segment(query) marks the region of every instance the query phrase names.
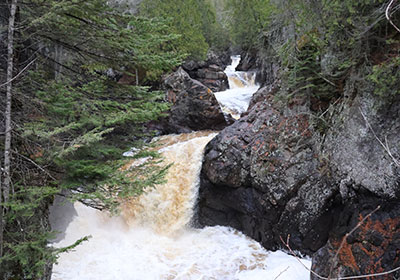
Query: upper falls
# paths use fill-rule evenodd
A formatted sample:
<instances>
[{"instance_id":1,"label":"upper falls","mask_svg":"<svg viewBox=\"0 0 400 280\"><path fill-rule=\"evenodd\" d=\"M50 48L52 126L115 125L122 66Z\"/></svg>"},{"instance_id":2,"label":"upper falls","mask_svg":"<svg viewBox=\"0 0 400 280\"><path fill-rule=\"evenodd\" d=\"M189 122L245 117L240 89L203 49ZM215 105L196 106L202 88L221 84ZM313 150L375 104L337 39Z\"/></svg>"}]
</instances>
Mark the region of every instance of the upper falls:
<instances>
[{"instance_id":1,"label":"upper falls","mask_svg":"<svg viewBox=\"0 0 400 280\"><path fill-rule=\"evenodd\" d=\"M246 111L249 105L252 95L258 90L259 86L255 83L256 73L254 72L248 72L236 71L236 67L240 64L240 56L231 56L232 61L231 65L226 67L225 72L228 78L229 86L228 90L215 93L214 94L221 106L223 112L227 114L231 114L233 118L238 119L240 118L240 114Z\"/></svg>"}]
</instances>

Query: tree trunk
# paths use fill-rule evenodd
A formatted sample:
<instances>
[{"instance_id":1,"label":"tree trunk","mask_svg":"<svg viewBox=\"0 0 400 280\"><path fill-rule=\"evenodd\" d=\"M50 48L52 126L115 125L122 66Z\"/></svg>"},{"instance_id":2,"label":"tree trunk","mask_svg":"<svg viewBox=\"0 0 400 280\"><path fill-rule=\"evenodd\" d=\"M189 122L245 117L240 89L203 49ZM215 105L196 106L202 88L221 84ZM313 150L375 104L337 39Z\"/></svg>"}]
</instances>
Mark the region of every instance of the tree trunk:
<instances>
[{"instance_id":1,"label":"tree trunk","mask_svg":"<svg viewBox=\"0 0 400 280\"><path fill-rule=\"evenodd\" d=\"M1 186L3 198L0 201L7 203L9 199L11 180L10 166L11 164L10 156L11 146L11 111L12 89L13 62L13 52L14 46L13 42L14 36L14 26L17 4L17 0L12 0L11 5L9 20L8 31L8 39L7 46L8 54L7 59L6 92L6 99L5 122L5 136L4 159L4 180ZM3 216L5 207L3 205L0 210L1 214L0 231L0 256L2 256L3 235L4 231L5 223Z\"/></svg>"}]
</instances>

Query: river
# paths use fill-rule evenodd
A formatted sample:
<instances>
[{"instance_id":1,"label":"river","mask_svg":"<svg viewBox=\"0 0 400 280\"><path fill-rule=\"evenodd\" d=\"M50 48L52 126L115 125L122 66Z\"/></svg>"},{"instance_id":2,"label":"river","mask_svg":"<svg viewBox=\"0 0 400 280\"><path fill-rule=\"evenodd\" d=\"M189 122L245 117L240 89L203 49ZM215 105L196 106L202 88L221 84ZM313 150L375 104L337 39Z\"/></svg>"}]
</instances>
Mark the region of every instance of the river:
<instances>
[{"instance_id":1,"label":"river","mask_svg":"<svg viewBox=\"0 0 400 280\"><path fill-rule=\"evenodd\" d=\"M266 251L260 244L234 229L219 226L196 229L190 226L199 186L199 177L204 147L217 133L209 131L163 136L157 139L162 145L158 148L165 158L165 163L173 163L166 178L166 183L148 191L139 197L123 204L121 215L112 217L105 213L85 206L79 203L69 206L54 206L52 216L53 223L57 223L57 217L64 219L69 215L57 243L51 244L56 247L68 246L81 237L91 235L89 241L83 243L70 252L62 254L53 269L52 280L88 279L167 280L171 279L182 280L202 279L229 280L274 280L301 280L309 279L309 272L293 257L281 251L273 252ZM246 110L251 96L258 88L254 81L254 73L236 72L235 68L239 62L240 57L234 56L232 65L227 67L226 72L229 78L230 90L215 94L225 113L230 113L237 118ZM308 268L311 264L310 260L301 260Z\"/></svg>"}]
</instances>

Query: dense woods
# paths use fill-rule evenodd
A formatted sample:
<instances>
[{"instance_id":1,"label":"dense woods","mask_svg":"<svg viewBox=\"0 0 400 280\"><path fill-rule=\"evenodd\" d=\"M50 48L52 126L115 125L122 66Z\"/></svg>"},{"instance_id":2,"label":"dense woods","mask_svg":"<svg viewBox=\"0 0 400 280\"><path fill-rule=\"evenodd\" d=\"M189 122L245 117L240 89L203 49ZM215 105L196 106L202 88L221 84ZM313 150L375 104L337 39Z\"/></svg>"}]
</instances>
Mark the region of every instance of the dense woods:
<instances>
[{"instance_id":1,"label":"dense woods","mask_svg":"<svg viewBox=\"0 0 400 280\"><path fill-rule=\"evenodd\" d=\"M258 59L253 68L261 66L267 60L278 65L281 84L277 98L289 103L299 97L310 97L313 114L318 115L317 129L323 134L329 125L328 115L318 116L344 95L344 86L352 87L365 81L374 86L374 93L382 99L382 106L387 106L394 97L399 95L400 61L399 56L400 34L393 25L400 26L399 5L395 5L388 11L392 24L386 18L388 1L314 0L277 1L273 0L147 0L140 1L71 0L0 0L0 184L0 279L40 279L46 276L57 255L70 248L55 250L47 245L52 236L47 219L47 209L55 194L61 194L86 203L96 208L117 211L120 197L138 195L144 188L161 182L166 169L146 166L137 167L135 179L125 177L120 168L125 162L121 154L133 146L140 147L153 132L144 124L164 116L170 106L159 86L162 75L174 70L187 60L206 60L208 53L241 52ZM351 75L356 78L346 85L342 82Z\"/></svg>"}]
</instances>

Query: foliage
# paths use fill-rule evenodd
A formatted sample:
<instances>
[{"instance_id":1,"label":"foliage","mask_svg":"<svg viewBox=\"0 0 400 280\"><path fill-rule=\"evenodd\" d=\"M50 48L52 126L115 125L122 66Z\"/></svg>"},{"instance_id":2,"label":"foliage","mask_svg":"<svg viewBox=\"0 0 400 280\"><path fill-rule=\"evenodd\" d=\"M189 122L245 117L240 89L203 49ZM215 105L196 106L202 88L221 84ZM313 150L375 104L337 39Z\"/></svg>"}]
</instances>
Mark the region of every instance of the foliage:
<instances>
[{"instance_id":1,"label":"foliage","mask_svg":"<svg viewBox=\"0 0 400 280\"><path fill-rule=\"evenodd\" d=\"M381 97L389 98L395 95L400 94L400 86L399 82L400 78L400 57L398 56L387 61L377 65L373 65L372 72L368 75L368 79L374 83L374 93Z\"/></svg>"},{"instance_id":2,"label":"foliage","mask_svg":"<svg viewBox=\"0 0 400 280\"><path fill-rule=\"evenodd\" d=\"M48 240L53 236L48 231L48 226L42 227L42 223L47 224L45 218L45 212L46 205L53 195L59 192L58 188L50 186L16 186L17 191L12 196L9 203L2 205L7 208L6 223L9 228L13 228L16 230L7 232L4 247L6 253L3 257L0 262L2 269L3 277L6 279L16 277L22 279L34 279L44 275L46 266L54 261L54 255L47 247Z\"/></svg>"},{"instance_id":3,"label":"foliage","mask_svg":"<svg viewBox=\"0 0 400 280\"><path fill-rule=\"evenodd\" d=\"M319 1L292 0L281 4L274 20L283 20L288 30L292 29L294 36L290 37L279 49L278 55L283 68L284 84L282 94L290 98L297 94L316 98L321 101L328 102L337 98L342 94L344 89L343 82L352 70L360 65L370 65L376 63L374 57L378 54L387 52L389 45L385 42L385 38L391 35L387 22L384 18L384 1Z\"/></svg>"},{"instance_id":4,"label":"foliage","mask_svg":"<svg viewBox=\"0 0 400 280\"><path fill-rule=\"evenodd\" d=\"M227 45L227 38L223 29L216 19L215 11L212 5L206 0L144 0L140 6L140 15L146 16L150 18L158 17L170 19L169 30L174 33L181 34L180 39L174 42L173 47L181 52L187 53L191 59L201 60L205 59L208 50L210 45L220 49Z\"/></svg>"},{"instance_id":5,"label":"foliage","mask_svg":"<svg viewBox=\"0 0 400 280\"><path fill-rule=\"evenodd\" d=\"M14 194L8 203L4 205L6 226L4 244L4 255L1 260L2 277L20 279L40 279L62 250L54 250L46 244L51 236L47 222L47 209L54 195L66 187L75 194L75 199L79 199L97 208L116 211L121 198L138 194L145 188L163 182L163 177L168 167L157 165L162 159L154 157L153 164L135 166L130 172L138 177L129 178L120 168L126 162L121 153L134 145L140 146L140 139L149 133L143 125L147 121L157 119L169 106L164 102L162 93L143 86L147 81L156 79L182 62L185 55L173 48L180 36L169 30L169 20L158 18L146 18L118 12L107 5L107 0L78 1L74 0L29 0L20 3L17 27L16 45L19 58L15 73L31 63L33 71L26 71L14 82L13 119L15 126L13 133L13 178ZM129 82L121 82L121 76Z\"/></svg>"},{"instance_id":6,"label":"foliage","mask_svg":"<svg viewBox=\"0 0 400 280\"><path fill-rule=\"evenodd\" d=\"M230 46L229 30L225 27L223 25L220 21L217 20L217 16L216 12L215 3L212 1L202 0L204 1L198 1L198 6L202 21L202 25L201 30L204 36L206 41L211 48L220 51L226 51Z\"/></svg>"},{"instance_id":7,"label":"foliage","mask_svg":"<svg viewBox=\"0 0 400 280\"><path fill-rule=\"evenodd\" d=\"M130 72L133 68L145 71L147 78L154 78L180 63L183 56L178 53L170 46L179 36L169 32L167 22L162 19L150 19L118 13L110 8L104 0L80 1L67 0L63 1L48 1L44 4L35 0L22 6L21 13L27 20L26 33L36 32L33 39L43 44L62 46L64 55L55 63L62 62L60 76L54 77L43 59L35 71L30 72L20 85L21 95L29 93L35 106L34 111L29 104L23 104L25 111L31 110L31 117L21 129L21 134L41 148L40 155L35 157L36 161L54 165L55 169L66 175L61 177L68 185L75 183L77 188L85 185L90 189L94 188L90 184L105 184L105 179L111 177L113 166L108 165L121 157L121 151L129 146L129 141L119 141L124 137L132 139L136 135L142 133L141 124L159 117L169 106L162 101L162 92L150 91L147 87L119 83L115 73L136 74ZM47 52L41 52L44 58L48 59Z\"/></svg>"},{"instance_id":8,"label":"foliage","mask_svg":"<svg viewBox=\"0 0 400 280\"><path fill-rule=\"evenodd\" d=\"M275 13L276 9L274 4L269 0L227 0L226 6L230 11L231 15L230 20L230 29L232 40L235 45L245 49L254 48L258 46L263 31L267 29L271 20L271 16Z\"/></svg>"},{"instance_id":9,"label":"foliage","mask_svg":"<svg viewBox=\"0 0 400 280\"><path fill-rule=\"evenodd\" d=\"M105 0L78 1L70 0L57 1L53 0L44 2L39 0L33 0L25 3L20 15L29 23L24 30L24 35L28 38L34 32L34 38L44 44L55 45L63 48L66 56L73 56L73 60L68 62L68 66L72 68L85 69L89 72L94 73L111 69L123 72L128 72L135 68L145 69L146 73L156 72L160 74L171 69L182 61L183 56L175 51L171 46L179 36L171 32L168 28L168 21L160 19L147 19L117 12L108 7Z\"/></svg>"}]
</instances>

